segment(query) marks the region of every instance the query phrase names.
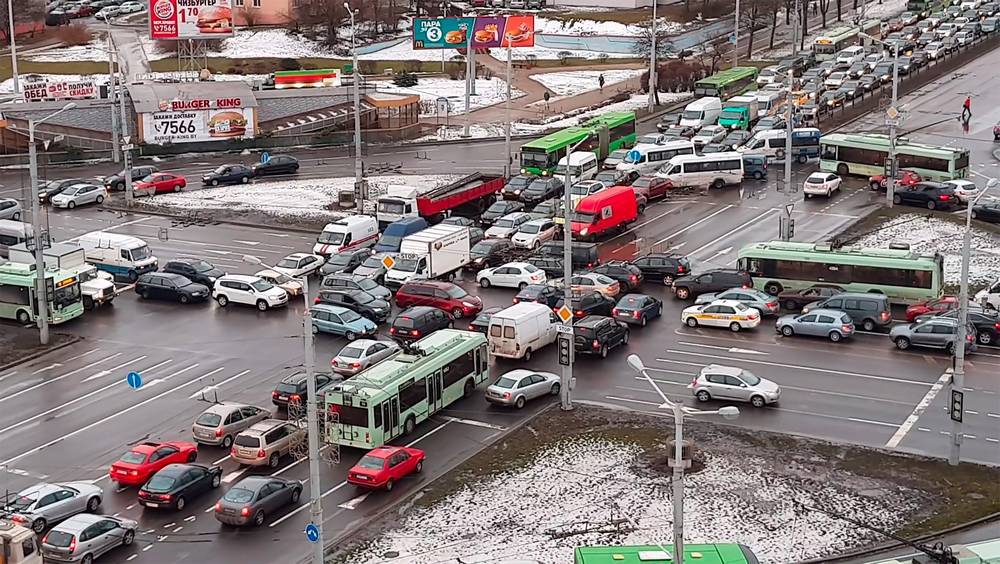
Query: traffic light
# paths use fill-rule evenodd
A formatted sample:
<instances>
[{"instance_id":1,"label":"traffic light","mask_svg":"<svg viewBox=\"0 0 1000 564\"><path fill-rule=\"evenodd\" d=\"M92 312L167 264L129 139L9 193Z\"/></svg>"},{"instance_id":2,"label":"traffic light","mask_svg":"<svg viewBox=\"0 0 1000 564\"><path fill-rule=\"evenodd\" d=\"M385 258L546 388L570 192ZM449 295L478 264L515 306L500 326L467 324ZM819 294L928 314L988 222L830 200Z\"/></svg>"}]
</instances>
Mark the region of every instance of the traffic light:
<instances>
[{"instance_id":1,"label":"traffic light","mask_svg":"<svg viewBox=\"0 0 1000 564\"><path fill-rule=\"evenodd\" d=\"M794 235L794 231L795 221L792 217L787 220L788 222L788 239L791 239Z\"/></svg>"},{"instance_id":2,"label":"traffic light","mask_svg":"<svg viewBox=\"0 0 1000 564\"><path fill-rule=\"evenodd\" d=\"M563 334L558 335L558 360L560 365L565 366L569 366L571 362L572 350L572 342L569 335Z\"/></svg>"},{"instance_id":3,"label":"traffic light","mask_svg":"<svg viewBox=\"0 0 1000 564\"><path fill-rule=\"evenodd\" d=\"M964 410L964 392L959 390L952 390L951 395L951 411L950 416L952 421L958 422L962 422Z\"/></svg>"}]
</instances>

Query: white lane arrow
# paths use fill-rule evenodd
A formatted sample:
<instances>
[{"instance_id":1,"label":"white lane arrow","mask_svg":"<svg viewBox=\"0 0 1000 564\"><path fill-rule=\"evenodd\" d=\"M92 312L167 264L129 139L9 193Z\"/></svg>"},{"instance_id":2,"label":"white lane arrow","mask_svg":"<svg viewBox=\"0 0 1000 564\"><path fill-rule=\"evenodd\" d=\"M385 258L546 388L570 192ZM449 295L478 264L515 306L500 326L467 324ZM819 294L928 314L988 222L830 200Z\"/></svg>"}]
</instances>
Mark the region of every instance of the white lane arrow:
<instances>
[{"instance_id":1,"label":"white lane arrow","mask_svg":"<svg viewBox=\"0 0 1000 564\"><path fill-rule=\"evenodd\" d=\"M744 354L765 355L769 355L770 353L752 350L734 347L727 350L731 353Z\"/></svg>"},{"instance_id":2,"label":"white lane arrow","mask_svg":"<svg viewBox=\"0 0 1000 564\"><path fill-rule=\"evenodd\" d=\"M237 240L233 240L234 243L238 243L253 246L259 245L261 243L256 241Z\"/></svg>"},{"instance_id":3,"label":"white lane arrow","mask_svg":"<svg viewBox=\"0 0 1000 564\"><path fill-rule=\"evenodd\" d=\"M353 510L359 505L367 499L367 498L372 492L368 492L363 494L344 503L338 505L338 507L346 509Z\"/></svg>"},{"instance_id":4,"label":"white lane arrow","mask_svg":"<svg viewBox=\"0 0 1000 564\"><path fill-rule=\"evenodd\" d=\"M81 381L83 382L88 382L111 374L111 370L103 370L90 376Z\"/></svg>"},{"instance_id":5,"label":"white lane arrow","mask_svg":"<svg viewBox=\"0 0 1000 564\"><path fill-rule=\"evenodd\" d=\"M672 246L668 249L665 252L669 253L679 249L687 244L687 240L676 245Z\"/></svg>"},{"instance_id":6,"label":"white lane arrow","mask_svg":"<svg viewBox=\"0 0 1000 564\"><path fill-rule=\"evenodd\" d=\"M162 378L158 378L143 384L142 388L147 388L156 385L165 381L167 380Z\"/></svg>"},{"instance_id":7,"label":"white lane arrow","mask_svg":"<svg viewBox=\"0 0 1000 564\"><path fill-rule=\"evenodd\" d=\"M218 386L214 385L204 387L200 390L190 395L188 399L196 399L202 396L208 392L215 390L218 390Z\"/></svg>"},{"instance_id":8,"label":"white lane arrow","mask_svg":"<svg viewBox=\"0 0 1000 564\"><path fill-rule=\"evenodd\" d=\"M43 372L56 368L63 366L61 363L54 363L48 366L37 370L32 373L32 375L36 375L42 372Z\"/></svg>"},{"instance_id":9,"label":"white lane arrow","mask_svg":"<svg viewBox=\"0 0 1000 564\"><path fill-rule=\"evenodd\" d=\"M709 263L718 258L729 253L733 250L733 247L728 247L721 250L707 259L704 261Z\"/></svg>"},{"instance_id":10,"label":"white lane arrow","mask_svg":"<svg viewBox=\"0 0 1000 564\"><path fill-rule=\"evenodd\" d=\"M219 250L207 249L207 253L208 252L221 255L227 255L231 254L231 253L227 251Z\"/></svg>"}]
</instances>

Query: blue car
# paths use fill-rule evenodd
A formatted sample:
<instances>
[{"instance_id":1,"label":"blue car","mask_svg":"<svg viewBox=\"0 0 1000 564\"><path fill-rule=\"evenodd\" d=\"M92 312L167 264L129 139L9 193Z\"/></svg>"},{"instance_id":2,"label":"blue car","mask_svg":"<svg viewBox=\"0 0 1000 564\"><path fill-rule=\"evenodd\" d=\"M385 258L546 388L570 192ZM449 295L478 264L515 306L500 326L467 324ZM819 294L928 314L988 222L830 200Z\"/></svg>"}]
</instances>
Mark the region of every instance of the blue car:
<instances>
[{"instance_id":1,"label":"blue car","mask_svg":"<svg viewBox=\"0 0 1000 564\"><path fill-rule=\"evenodd\" d=\"M637 294L633 293L622 296L612 311L612 316L618 320L630 324L637 324L643 327L647 325L647 320L660 317L662 312L662 301L656 298L643 294Z\"/></svg>"},{"instance_id":2,"label":"blue car","mask_svg":"<svg viewBox=\"0 0 1000 564\"><path fill-rule=\"evenodd\" d=\"M312 318L313 333L324 332L344 336L350 341L366 336L374 335L377 328L375 323L355 312L344 307L325 304L316 304L309 310Z\"/></svg>"}]
</instances>

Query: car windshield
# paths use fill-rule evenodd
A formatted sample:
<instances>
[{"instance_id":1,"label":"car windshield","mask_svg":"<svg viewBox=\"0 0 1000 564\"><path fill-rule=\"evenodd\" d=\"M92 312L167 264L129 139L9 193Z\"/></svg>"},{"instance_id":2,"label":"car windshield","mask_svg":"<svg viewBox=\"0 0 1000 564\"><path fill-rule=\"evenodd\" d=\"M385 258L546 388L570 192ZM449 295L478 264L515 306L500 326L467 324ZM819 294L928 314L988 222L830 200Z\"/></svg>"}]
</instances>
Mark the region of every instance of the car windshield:
<instances>
[{"instance_id":1,"label":"car windshield","mask_svg":"<svg viewBox=\"0 0 1000 564\"><path fill-rule=\"evenodd\" d=\"M737 120L741 119L743 115L741 112L735 111L724 111L720 113L720 118L726 119Z\"/></svg>"},{"instance_id":2,"label":"car windshield","mask_svg":"<svg viewBox=\"0 0 1000 564\"><path fill-rule=\"evenodd\" d=\"M532 211L537 214L548 214L554 212L555 208L554 204L550 202L544 202L535 206L535 207Z\"/></svg>"},{"instance_id":3,"label":"car windshield","mask_svg":"<svg viewBox=\"0 0 1000 564\"><path fill-rule=\"evenodd\" d=\"M527 223L522 225L519 229L519 233L532 234L537 234L540 230L540 225L538 224Z\"/></svg>"},{"instance_id":4,"label":"car windshield","mask_svg":"<svg viewBox=\"0 0 1000 564\"><path fill-rule=\"evenodd\" d=\"M7 504L7 508L12 511L18 511L25 510L37 501L38 497L38 493L33 493L26 495L19 495L14 498L13 501Z\"/></svg>"},{"instance_id":5,"label":"car windshield","mask_svg":"<svg viewBox=\"0 0 1000 564\"><path fill-rule=\"evenodd\" d=\"M760 378L749 372L743 371L741 374L741 378L747 385L751 386L755 386L762 382Z\"/></svg>"},{"instance_id":6,"label":"car windshield","mask_svg":"<svg viewBox=\"0 0 1000 564\"><path fill-rule=\"evenodd\" d=\"M317 240L319 243L326 244L331 244L338 245L342 244L345 237L346 233L340 232L326 231L322 231Z\"/></svg>"},{"instance_id":7,"label":"car windshield","mask_svg":"<svg viewBox=\"0 0 1000 564\"><path fill-rule=\"evenodd\" d=\"M254 495L254 491L238 487L230 488L223 497L223 500L239 504L246 503L252 500Z\"/></svg>"},{"instance_id":8,"label":"car windshield","mask_svg":"<svg viewBox=\"0 0 1000 564\"><path fill-rule=\"evenodd\" d=\"M257 280L250 284L254 289L260 292L264 292L270 290L275 287L270 283L263 280Z\"/></svg>"},{"instance_id":9,"label":"car windshield","mask_svg":"<svg viewBox=\"0 0 1000 564\"><path fill-rule=\"evenodd\" d=\"M229 167L226 165L220 165L220 166L216 168L213 172L217 174L222 174L226 172Z\"/></svg>"},{"instance_id":10,"label":"car windshield","mask_svg":"<svg viewBox=\"0 0 1000 564\"><path fill-rule=\"evenodd\" d=\"M381 261L382 259L378 257L373 256L365 259L361 266L363 267L375 269L380 269L384 268Z\"/></svg>"},{"instance_id":11,"label":"car windshield","mask_svg":"<svg viewBox=\"0 0 1000 564\"><path fill-rule=\"evenodd\" d=\"M151 492L166 492L171 490L176 482L174 477L167 476L156 474L142 487Z\"/></svg>"},{"instance_id":12,"label":"car windshield","mask_svg":"<svg viewBox=\"0 0 1000 564\"><path fill-rule=\"evenodd\" d=\"M273 282L277 284L285 284L293 281L292 278L282 273L275 272L274 274L270 274L269 278L273 279Z\"/></svg>"},{"instance_id":13,"label":"car windshield","mask_svg":"<svg viewBox=\"0 0 1000 564\"><path fill-rule=\"evenodd\" d=\"M361 319L361 315L351 310L346 311L341 313L340 316L343 322L348 323L354 322Z\"/></svg>"},{"instance_id":14,"label":"car windshield","mask_svg":"<svg viewBox=\"0 0 1000 564\"><path fill-rule=\"evenodd\" d=\"M417 259L405 258L396 259L396 260L393 266L393 270L404 272L415 272L417 267L418 261Z\"/></svg>"},{"instance_id":15,"label":"car windshield","mask_svg":"<svg viewBox=\"0 0 1000 564\"><path fill-rule=\"evenodd\" d=\"M462 288L454 285L447 288L446 292L449 297L456 299L460 299L468 297L468 293Z\"/></svg>"},{"instance_id":16,"label":"car windshield","mask_svg":"<svg viewBox=\"0 0 1000 564\"><path fill-rule=\"evenodd\" d=\"M365 349L363 347L349 346L345 346L340 352L337 356L347 358L361 358L363 355Z\"/></svg>"},{"instance_id":17,"label":"car windshield","mask_svg":"<svg viewBox=\"0 0 1000 564\"><path fill-rule=\"evenodd\" d=\"M341 267L349 265L352 258L352 256L348 254L338 254L332 256L327 262L326 264L329 265Z\"/></svg>"},{"instance_id":18,"label":"car windshield","mask_svg":"<svg viewBox=\"0 0 1000 564\"><path fill-rule=\"evenodd\" d=\"M147 455L133 451L129 451L120 457L119 461L132 464L140 464L144 462Z\"/></svg>"},{"instance_id":19,"label":"car windshield","mask_svg":"<svg viewBox=\"0 0 1000 564\"><path fill-rule=\"evenodd\" d=\"M531 184L532 178L524 176L515 176L508 181L508 187L515 188L522 188Z\"/></svg>"},{"instance_id":20,"label":"car windshield","mask_svg":"<svg viewBox=\"0 0 1000 564\"><path fill-rule=\"evenodd\" d=\"M516 384L518 381L507 377L501 377L493 385L500 388L512 389Z\"/></svg>"},{"instance_id":21,"label":"car windshield","mask_svg":"<svg viewBox=\"0 0 1000 564\"><path fill-rule=\"evenodd\" d=\"M196 272L201 273L209 271L214 269L213 265L205 261L198 260L196 261L192 261L188 264L193 267Z\"/></svg>"},{"instance_id":22,"label":"car windshield","mask_svg":"<svg viewBox=\"0 0 1000 564\"><path fill-rule=\"evenodd\" d=\"M209 427L217 427L221 423L222 419L221 415L214 413L209 413L207 412L200 415L196 422L197 426L198 425Z\"/></svg>"},{"instance_id":23,"label":"car windshield","mask_svg":"<svg viewBox=\"0 0 1000 564\"><path fill-rule=\"evenodd\" d=\"M48 545L60 548L65 548L70 546L74 540L74 534L57 530L51 530L44 538L44 543Z\"/></svg>"},{"instance_id":24,"label":"car windshield","mask_svg":"<svg viewBox=\"0 0 1000 564\"><path fill-rule=\"evenodd\" d=\"M486 213L499 214L503 214L508 212L510 206L505 202L496 202L488 208Z\"/></svg>"},{"instance_id":25,"label":"car windshield","mask_svg":"<svg viewBox=\"0 0 1000 564\"><path fill-rule=\"evenodd\" d=\"M68 188L63 191L62 194L67 195L69 196L74 195L81 191L83 187L74 186L69 188Z\"/></svg>"},{"instance_id":26,"label":"car windshield","mask_svg":"<svg viewBox=\"0 0 1000 564\"><path fill-rule=\"evenodd\" d=\"M385 459L370 455L366 455L358 462L357 466L363 468L368 469L381 470L384 466Z\"/></svg>"},{"instance_id":27,"label":"car windshield","mask_svg":"<svg viewBox=\"0 0 1000 564\"><path fill-rule=\"evenodd\" d=\"M627 151L623 150L615 150L610 153L606 158L606 162L608 159L617 160L621 160L626 156Z\"/></svg>"},{"instance_id":28,"label":"car windshield","mask_svg":"<svg viewBox=\"0 0 1000 564\"><path fill-rule=\"evenodd\" d=\"M510 228L514 227L514 221L511 219L499 219L494 223L494 227L505 228Z\"/></svg>"},{"instance_id":29,"label":"car windshield","mask_svg":"<svg viewBox=\"0 0 1000 564\"><path fill-rule=\"evenodd\" d=\"M574 222L586 224L592 224L596 222L598 218L597 214L592 214L575 212L572 217L572 221Z\"/></svg>"},{"instance_id":30,"label":"car windshield","mask_svg":"<svg viewBox=\"0 0 1000 564\"><path fill-rule=\"evenodd\" d=\"M635 180L632 184L632 188L649 188L652 183L652 177L647 177L643 176Z\"/></svg>"}]
</instances>

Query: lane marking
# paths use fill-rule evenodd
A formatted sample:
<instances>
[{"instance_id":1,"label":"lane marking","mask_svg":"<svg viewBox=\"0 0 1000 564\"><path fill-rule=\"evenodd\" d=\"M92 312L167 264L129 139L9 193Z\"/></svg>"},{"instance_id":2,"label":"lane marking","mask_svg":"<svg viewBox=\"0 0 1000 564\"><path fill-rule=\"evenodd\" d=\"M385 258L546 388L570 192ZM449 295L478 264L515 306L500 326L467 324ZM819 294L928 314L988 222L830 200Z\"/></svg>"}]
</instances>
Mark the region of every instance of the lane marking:
<instances>
[{"instance_id":1,"label":"lane marking","mask_svg":"<svg viewBox=\"0 0 1000 564\"><path fill-rule=\"evenodd\" d=\"M928 391L925 395L888 441L885 446L894 449L896 448L919 418L935 398L940 391L948 382L952 375L952 369L947 369Z\"/></svg>"},{"instance_id":2,"label":"lane marking","mask_svg":"<svg viewBox=\"0 0 1000 564\"><path fill-rule=\"evenodd\" d=\"M192 515L192 516L187 517L183 520L186 522L192 522L196 520L196 516Z\"/></svg>"},{"instance_id":3,"label":"lane marking","mask_svg":"<svg viewBox=\"0 0 1000 564\"><path fill-rule=\"evenodd\" d=\"M767 216L779 210L776 208L770 208L757 216L732 229L724 234L702 245L701 248L703 250L724 240L748 226ZM717 253L713 258L715 258L721 253ZM731 246L728 250L732 250ZM704 262L708 262L707 258Z\"/></svg>"},{"instance_id":4,"label":"lane marking","mask_svg":"<svg viewBox=\"0 0 1000 564\"><path fill-rule=\"evenodd\" d=\"M216 466L227 460L231 458L231 455L226 455L226 456L217 460L212 463L213 466Z\"/></svg>"},{"instance_id":5,"label":"lane marking","mask_svg":"<svg viewBox=\"0 0 1000 564\"><path fill-rule=\"evenodd\" d=\"M770 355L770 353L734 347L715 346L704 344L679 341L678 344L698 347L709 348L726 351L731 353L740 354Z\"/></svg>"},{"instance_id":6,"label":"lane marking","mask_svg":"<svg viewBox=\"0 0 1000 564\"><path fill-rule=\"evenodd\" d=\"M0 403L17 397L23 394L34 390L40 387L63 379L93 367L97 365L120 356L125 353L119 352L111 355L105 358L79 368L57 377L43 381L27 388L11 394L4 394L0 399ZM129 361L113 369L117 369L134 361Z\"/></svg>"},{"instance_id":7,"label":"lane marking","mask_svg":"<svg viewBox=\"0 0 1000 564\"><path fill-rule=\"evenodd\" d=\"M185 527L181 526L178 526L172 530L172 533L177 533L183 529Z\"/></svg>"},{"instance_id":8,"label":"lane marking","mask_svg":"<svg viewBox=\"0 0 1000 564\"><path fill-rule=\"evenodd\" d=\"M126 561L131 561L139 556L137 555L139 554L132 554L126 558Z\"/></svg>"},{"instance_id":9,"label":"lane marking","mask_svg":"<svg viewBox=\"0 0 1000 564\"><path fill-rule=\"evenodd\" d=\"M82 380L81 383L85 383L108 375L112 374L112 371L102 371ZM144 369L137 370L140 374L144 372L148 372L156 369L160 367L173 361L173 359L168 359L151 367ZM141 358L146 358L145 356Z\"/></svg>"},{"instance_id":10,"label":"lane marking","mask_svg":"<svg viewBox=\"0 0 1000 564\"><path fill-rule=\"evenodd\" d=\"M33 376L46 371L63 366L63 364L59 363L54 363L47 366L39 369L32 372Z\"/></svg>"},{"instance_id":11,"label":"lane marking","mask_svg":"<svg viewBox=\"0 0 1000 564\"><path fill-rule=\"evenodd\" d=\"M243 467L239 469L229 473L222 477L221 481L227 484L231 483L245 472L247 468Z\"/></svg>"},{"instance_id":12,"label":"lane marking","mask_svg":"<svg viewBox=\"0 0 1000 564\"><path fill-rule=\"evenodd\" d=\"M67 363L89 355L95 352L103 350L99 348L95 348L75 356L65 359L64 362Z\"/></svg>"},{"instance_id":13,"label":"lane marking","mask_svg":"<svg viewBox=\"0 0 1000 564\"><path fill-rule=\"evenodd\" d=\"M154 218L153 216L146 216L141 218L119 224L111 225L100 230L102 231L108 231L131 225L147 221ZM69 243L74 242L81 238L85 233L80 235L63 241Z\"/></svg>"},{"instance_id":14,"label":"lane marking","mask_svg":"<svg viewBox=\"0 0 1000 564\"><path fill-rule=\"evenodd\" d=\"M717 211L694 223L687 226L676 232L652 244L655 246L667 242L671 239L712 218L734 207L734 204L730 204Z\"/></svg>"},{"instance_id":15,"label":"lane marking","mask_svg":"<svg viewBox=\"0 0 1000 564\"><path fill-rule=\"evenodd\" d=\"M439 418L449 421L474 426L503 431L507 429L507 427L502 426L485 422L467 419L457 418L449 416L442 416Z\"/></svg>"},{"instance_id":16,"label":"lane marking","mask_svg":"<svg viewBox=\"0 0 1000 564\"><path fill-rule=\"evenodd\" d=\"M370 496L372 492L367 492L356 497L346 502L338 505L338 507L349 510L353 510Z\"/></svg>"}]
</instances>

